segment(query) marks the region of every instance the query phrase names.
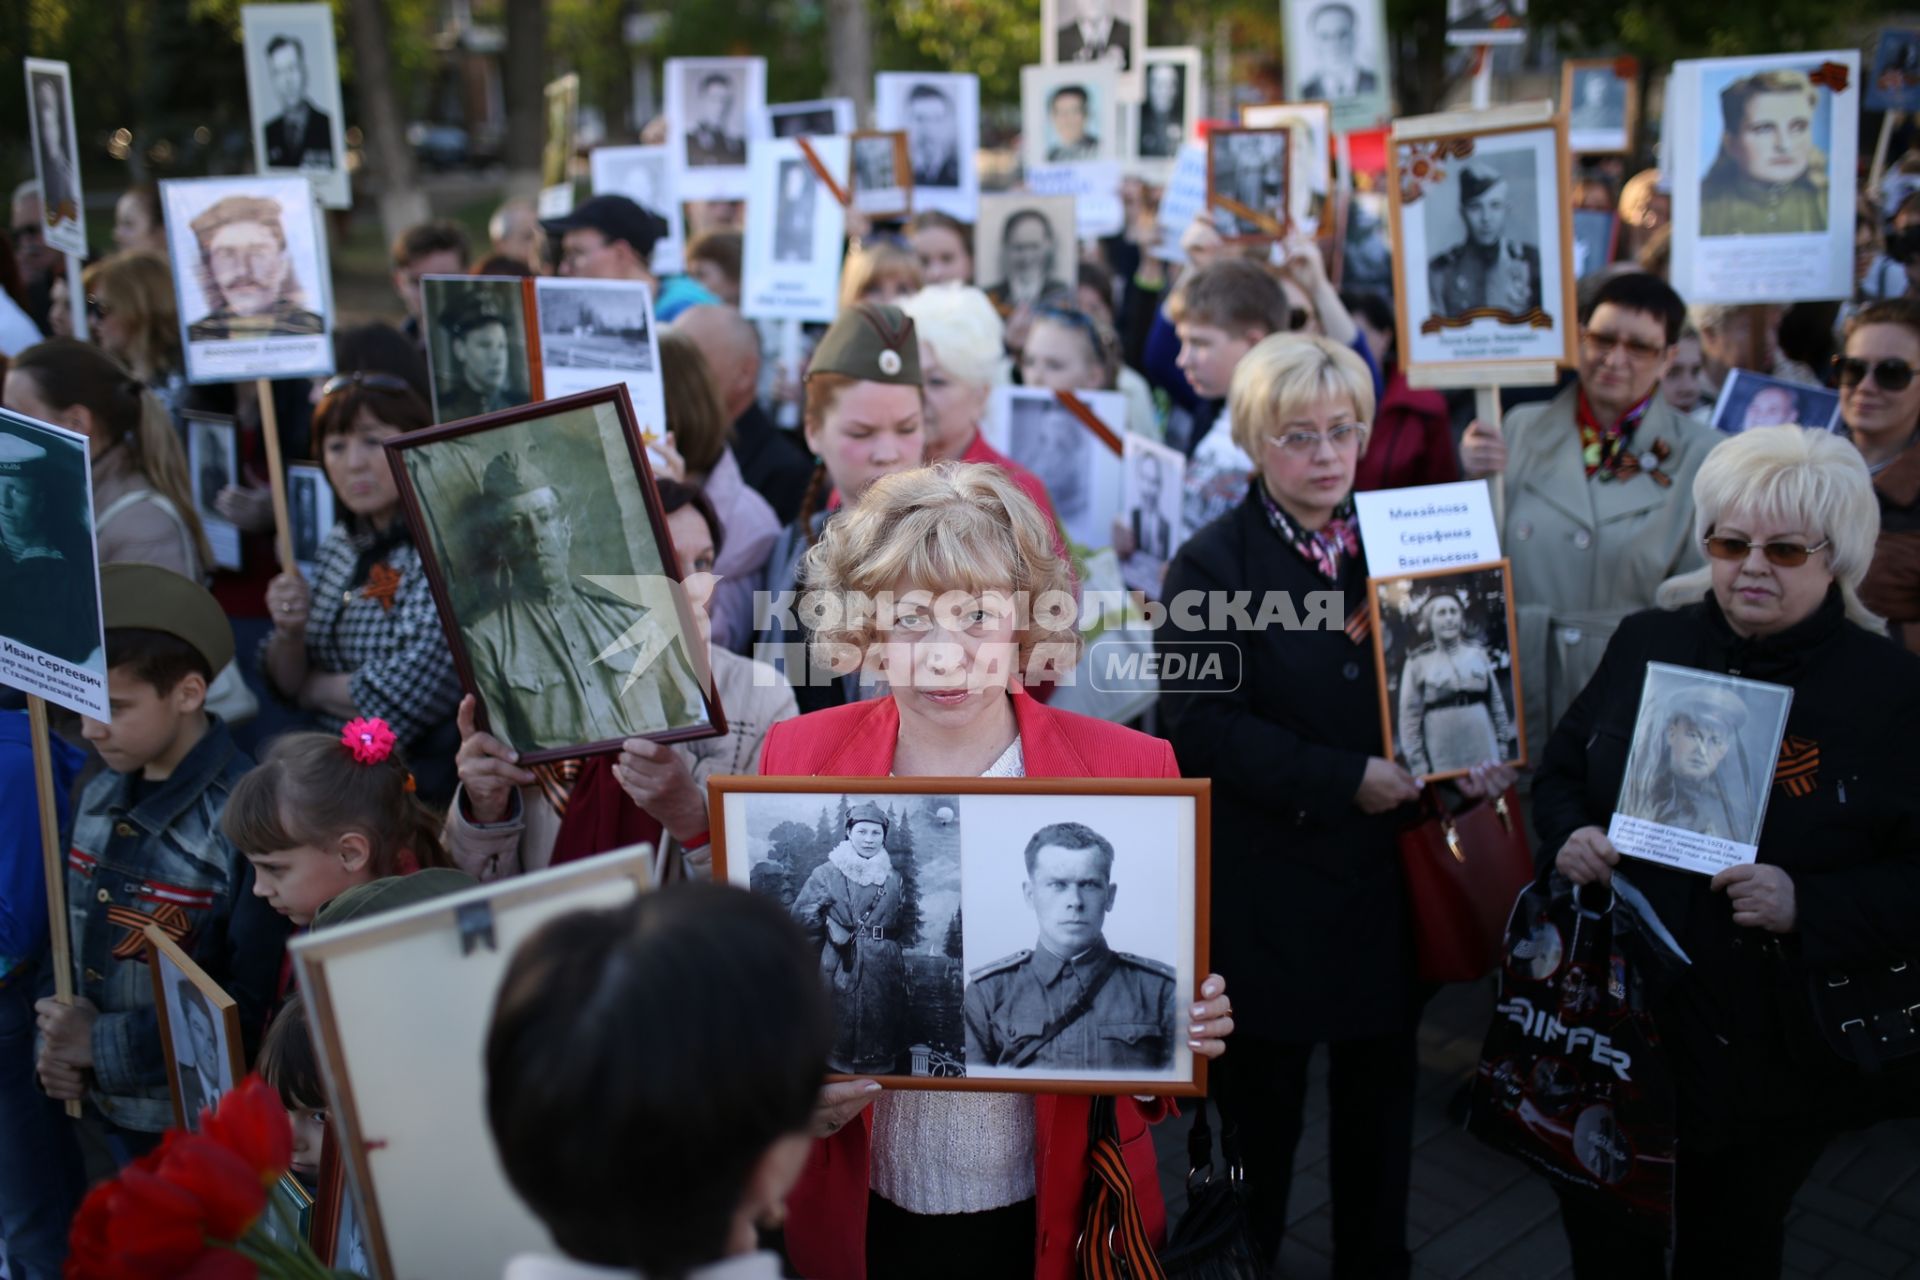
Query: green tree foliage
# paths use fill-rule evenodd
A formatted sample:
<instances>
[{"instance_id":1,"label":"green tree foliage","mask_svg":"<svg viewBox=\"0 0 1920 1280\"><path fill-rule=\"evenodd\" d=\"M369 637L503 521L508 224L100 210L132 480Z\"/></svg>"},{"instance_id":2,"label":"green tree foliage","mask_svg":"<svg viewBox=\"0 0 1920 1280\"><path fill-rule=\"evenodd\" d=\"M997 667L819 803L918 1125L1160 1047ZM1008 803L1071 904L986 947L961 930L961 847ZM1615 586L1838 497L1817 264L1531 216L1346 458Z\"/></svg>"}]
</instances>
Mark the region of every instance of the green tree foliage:
<instances>
[{"instance_id":1,"label":"green tree foliage","mask_svg":"<svg viewBox=\"0 0 1920 1280\"><path fill-rule=\"evenodd\" d=\"M885 843L896 871L901 875L903 904L900 920L900 936L898 941L903 950L910 950L920 944L923 924L911 819L895 807L889 811L889 828Z\"/></svg>"}]
</instances>

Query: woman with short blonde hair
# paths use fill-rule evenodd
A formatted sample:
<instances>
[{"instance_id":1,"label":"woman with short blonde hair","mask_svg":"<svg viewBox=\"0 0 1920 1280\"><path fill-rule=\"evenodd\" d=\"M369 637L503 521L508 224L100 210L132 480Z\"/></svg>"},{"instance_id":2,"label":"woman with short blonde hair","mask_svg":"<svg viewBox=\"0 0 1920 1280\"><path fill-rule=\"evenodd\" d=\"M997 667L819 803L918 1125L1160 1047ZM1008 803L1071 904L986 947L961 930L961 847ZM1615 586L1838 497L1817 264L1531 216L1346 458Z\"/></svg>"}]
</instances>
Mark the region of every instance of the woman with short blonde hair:
<instances>
[{"instance_id":1,"label":"woman with short blonde hair","mask_svg":"<svg viewBox=\"0 0 1920 1280\"><path fill-rule=\"evenodd\" d=\"M1317 402L1344 399L1350 404L1351 418L1360 425L1359 452L1365 451L1376 406L1372 374L1354 351L1322 337L1299 334L1274 334L1258 343L1236 367L1229 391L1229 410L1233 442L1248 456L1258 460L1266 438L1297 410Z\"/></svg>"}]
</instances>

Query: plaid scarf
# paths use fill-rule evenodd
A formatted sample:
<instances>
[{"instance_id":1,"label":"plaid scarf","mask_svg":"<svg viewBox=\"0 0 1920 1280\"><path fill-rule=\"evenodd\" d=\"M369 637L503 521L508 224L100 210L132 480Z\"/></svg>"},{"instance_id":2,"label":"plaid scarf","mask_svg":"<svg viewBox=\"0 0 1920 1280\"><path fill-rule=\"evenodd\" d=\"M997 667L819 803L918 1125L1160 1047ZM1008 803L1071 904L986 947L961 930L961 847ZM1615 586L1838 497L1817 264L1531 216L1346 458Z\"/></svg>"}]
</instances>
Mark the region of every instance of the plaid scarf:
<instances>
[{"instance_id":1,"label":"plaid scarf","mask_svg":"<svg viewBox=\"0 0 1920 1280\"><path fill-rule=\"evenodd\" d=\"M1322 530L1315 532L1305 530L1284 511L1269 494L1262 479L1256 479L1255 487L1270 526L1279 537L1330 583L1338 584L1344 557L1359 554L1358 530L1351 494L1344 499Z\"/></svg>"}]
</instances>

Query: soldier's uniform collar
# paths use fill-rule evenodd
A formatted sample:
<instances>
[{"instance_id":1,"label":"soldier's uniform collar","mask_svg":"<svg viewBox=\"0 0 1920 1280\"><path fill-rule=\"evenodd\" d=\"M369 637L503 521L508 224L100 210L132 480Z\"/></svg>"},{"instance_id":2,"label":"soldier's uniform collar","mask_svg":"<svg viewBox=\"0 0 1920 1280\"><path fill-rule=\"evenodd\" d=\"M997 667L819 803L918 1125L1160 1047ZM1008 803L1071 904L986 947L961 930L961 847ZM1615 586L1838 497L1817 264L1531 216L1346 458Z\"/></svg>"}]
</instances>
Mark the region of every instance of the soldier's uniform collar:
<instances>
[{"instance_id":1,"label":"soldier's uniform collar","mask_svg":"<svg viewBox=\"0 0 1920 1280\"><path fill-rule=\"evenodd\" d=\"M1082 975L1094 974L1112 960L1112 952L1101 936L1090 947L1075 957L1060 957L1050 950L1043 941L1036 941L1032 962L1036 976L1046 985L1050 986L1057 982L1069 968Z\"/></svg>"}]
</instances>

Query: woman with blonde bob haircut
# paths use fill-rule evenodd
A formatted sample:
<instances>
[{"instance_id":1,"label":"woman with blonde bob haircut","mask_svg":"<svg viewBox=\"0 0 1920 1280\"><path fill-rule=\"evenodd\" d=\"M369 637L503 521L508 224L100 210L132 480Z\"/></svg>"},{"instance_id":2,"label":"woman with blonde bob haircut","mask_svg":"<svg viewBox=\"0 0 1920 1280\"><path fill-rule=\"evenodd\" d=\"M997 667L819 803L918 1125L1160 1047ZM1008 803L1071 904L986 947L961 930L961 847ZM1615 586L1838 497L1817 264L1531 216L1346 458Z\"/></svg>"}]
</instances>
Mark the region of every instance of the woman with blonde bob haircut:
<instances>
[{"instance_id":1,"label":"woman with blonde bob haircut","mask_svg":"<svg viewBox=\"0 0 1920 1280\"><path fill-rule=\"evenodd\" d=\"M1538 858L1574 884L1610 881L1617 867L1644 896L1693 962L1654 994L1653 1014L1662 1031L1677 1092L1673 1274L1780 1275L1784 1224L1794 1195L1834 1133L1898 1113L1895 1092L1858 1052L1851 1063L1828 1048L1807 995L1840 973L1870 977L1913 953L1920 914L1920 797L1913 788L1912 726L1920 715L1920 659L1891 642L1857 595L1874 548L1880 518L1866 463L1850 444L1824 431L1778 426L1750 430L1719 445L1701 466L1692 488L1711 589L1681 608L1631 614L1614 633L1595 675L1552 734L1533 789ZM1637 859L1628 870L1605 834L1618 799L1650 661L1785 685L1794 691L1754 861L1705 876ZM1665 1239L1644 1237L1597 1199L1570 1195L1561 1201L1577 1277L1663 1275ZM1744 746L1772 755L1771 737Z\"/></svg>"},{"instance_id":2,"label":"woman with blonde bob haircut","mask_svg":"<svg viewBox=\"0 0 1920 1280\"><path fill-rule=\"evenodd\" d=\"M760 772L783 776L1145 778L1179 776L1167 743L1115 724L1050 709L1026 694L1018 677L1021 661L1056 644L1068 666L1077 650L1066 565L1053 554L1047 521L1016 484L991 466L945 463L875 479L856 506L828 524L807 557L805 577L823 620L817 634L843 664L877 655L886 695L777 723L767 736ZM823 1089L813 1152L791 1198L786 1240L797 1272L826 1280L899 1276L1032 1276L1039 1280L1070 1280L1088 1172L1089 1098L987 1093L881 1092L872 1080L853 1080ZM1147 1124L1168 1112L1164 1102L1116 1099L1118 1135L1150 1237L1163 1232L1165 1217ZM1217 1058L1233 1026L1223 980L1215 973L1184 1007L1194 1053Z\"/></svg>"},{"instance_id":3,"label":"woman with blonde bob haircut","mask_svg":"<svg viewBox=\"0 0 1920 1280\"><path fill-rule=\"evenodd\" d=\"M161 254L139 250L120 253L88 266L83 276L95 340L102 349L126 365L143 384L162 396L172 410L184 390L179 325L170 267Z\"/></svg>"}]
</instances>

